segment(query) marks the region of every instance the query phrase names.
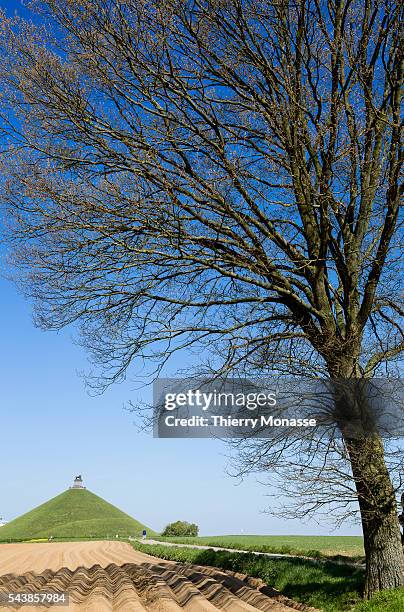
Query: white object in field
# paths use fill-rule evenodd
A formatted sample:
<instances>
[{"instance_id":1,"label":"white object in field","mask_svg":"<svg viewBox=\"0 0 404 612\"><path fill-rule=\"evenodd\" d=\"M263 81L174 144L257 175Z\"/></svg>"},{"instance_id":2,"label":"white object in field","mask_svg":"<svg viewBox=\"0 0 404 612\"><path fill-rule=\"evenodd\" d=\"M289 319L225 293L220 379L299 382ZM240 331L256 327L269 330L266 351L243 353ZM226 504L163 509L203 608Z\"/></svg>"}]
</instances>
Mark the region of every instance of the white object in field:
<instances>
[{"instance_id":1,"label":"white object in field","mask_svg":"<svg viewBox=\"0 0 404 612\"><path fill-rule=\"evenodd\" d=\"M79 489L84 489L86 488L83 483L83 480L81 475L77 475L74 479L74 482L72 487L70 488Z\"/></svg>"}]
</instances>

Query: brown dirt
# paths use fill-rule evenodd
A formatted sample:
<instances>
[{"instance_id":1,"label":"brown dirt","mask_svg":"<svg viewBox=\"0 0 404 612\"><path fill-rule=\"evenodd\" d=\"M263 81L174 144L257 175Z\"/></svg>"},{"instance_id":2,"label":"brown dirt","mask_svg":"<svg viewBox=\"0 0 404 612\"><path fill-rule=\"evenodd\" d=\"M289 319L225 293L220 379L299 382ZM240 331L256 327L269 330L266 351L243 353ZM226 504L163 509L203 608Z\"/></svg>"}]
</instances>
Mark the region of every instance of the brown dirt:
<instances>
[{"instance_id":1,"label":"brown dirt","mask_svg":"<svg viewBox=\"0 0 404 612\"><path fill-rule=\"evenodd\" d=\"M218 609L233 612L253 612L257 610L276 612L290 612L294 609L306 612L313 610L287 599L260 581L256 583L247 577L226 572L213 568L164 561L136 551L127 543L107 541L41 544L12 544L0 545L0 593L15 591L29 593L49 591L64 591L69 593L70 603L68 607L54 606L54 610L78 612L179 612L183 610L190 612L213 612ZM0 605L1 610L21 610L25 612L37 612L50 609L45 606L35 607L24 605L19 608Z\"/></svg>"}]
</instances>

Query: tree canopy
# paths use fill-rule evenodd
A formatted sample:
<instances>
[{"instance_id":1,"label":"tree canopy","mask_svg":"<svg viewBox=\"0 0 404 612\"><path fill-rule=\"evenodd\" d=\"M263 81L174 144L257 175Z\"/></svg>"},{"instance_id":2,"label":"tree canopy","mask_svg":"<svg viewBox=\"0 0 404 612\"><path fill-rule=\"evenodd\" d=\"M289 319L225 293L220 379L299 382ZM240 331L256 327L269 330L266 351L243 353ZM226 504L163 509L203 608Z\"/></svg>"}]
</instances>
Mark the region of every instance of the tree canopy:
<instances>
[{"instance_id":1,"label":"tree canopy","mask_svg":"<svg viewBox=\"0 0 404 612\"><path fill-rule=\"evenodd\" d=\"M50 18L55 30L40 29L21 20L2 21L3 128L8 144L5 196L15 219L14 238L23 244L16 257L38 308L38 320L44 327L57 328L79 319L87 344L100 364L107 366L102 381L119 377L138 354L163 360L176 348L215 339L216 367L228 371L237 366L317 373L332 368L334 375L371 375L399 356L402 349L399 258L400 146L400 86L402 79L400 4L392 1L297 2L230 1L158 2L92 0L76 2L34 2L44 21Z\"/></svg>"},{"instance_id":2,"label":"tree canopy","mask_svg":"<svg viewBox=\"0 0 404 612\"><path fill-rule=\"evenodd\" d=\"M100 367L100 388L124 377L129 366L150 358L159 370L176 349L209 348L213 358L203 367L218 374L258 373L355 378L398 372L403 348L401 285L402 220L400 216L402 162L403 6L395 0L166 0L37 0L30 4L37 12L35 23L2 15L0 38L2 161L2 206L7 209L8 233L17 279L35 303L37 323L48 330L79 322L83 341ZM245 469L279 470L287 487L292 473L303 490L316 494L315 508L330 499L347 505L353 494L359 503L367 550L367 593L403 583L404 561L401 549L395 497L399 484L392 484L386 463L388 456L381 439L359 441L340 436L331 442L267 448L242 455Z\"/></svg>"},{"instance_id":3,"label":"tree canopy","mask_svg":"<svg viewBox=\"0 0 404 612\"><path fill-rule=\"evenodd\" d=\"M178 520L167 525L162 533L162 535L167 537L171 536L192 537L197 537L199 529L196 524L185 521Z\"/></svg>"}]
</instances>

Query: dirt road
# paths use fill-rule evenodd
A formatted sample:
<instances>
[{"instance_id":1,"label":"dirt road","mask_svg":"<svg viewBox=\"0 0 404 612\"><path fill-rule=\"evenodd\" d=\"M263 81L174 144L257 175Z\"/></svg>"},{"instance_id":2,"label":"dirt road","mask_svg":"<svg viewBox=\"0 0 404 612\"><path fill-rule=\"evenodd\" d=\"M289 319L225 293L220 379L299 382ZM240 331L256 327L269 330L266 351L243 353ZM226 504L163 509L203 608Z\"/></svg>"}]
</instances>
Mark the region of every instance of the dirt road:
<instances>
[{"instance_id":1,"label":"dirt road","mask_svg":"<svg viewBox=\"0 0 404 612\"><path fill-rule=\"evenodd\" d=\"M55 611L90 612L181 612L213 612L217 610L225 610L229 612L253 612L257 610L277 612L290 612L294 609L309 612L309 608L287 599L260 581L222 571L217 569L164 561L136 551L127 543L106 541L41 544L10 544L0 545L0 598L3 593L14 592L24 593L65 592L69 594L69 603L67 607L52 606ZM35 612L49 610L49 606L11 606L0 604L0 610L21 610L25 612Z\"/></svg>"}]
</instances>

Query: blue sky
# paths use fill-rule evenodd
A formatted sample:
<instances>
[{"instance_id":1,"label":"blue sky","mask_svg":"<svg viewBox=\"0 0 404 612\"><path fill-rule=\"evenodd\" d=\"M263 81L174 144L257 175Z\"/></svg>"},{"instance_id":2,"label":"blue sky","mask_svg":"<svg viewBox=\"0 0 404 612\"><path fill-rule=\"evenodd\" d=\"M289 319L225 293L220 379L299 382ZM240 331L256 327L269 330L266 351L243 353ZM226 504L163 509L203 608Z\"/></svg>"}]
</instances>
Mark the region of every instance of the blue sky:
<instances>
[{"instance_id":1,"label":"blue sky","mask_svg":"<svg viewBox=\"0 0 404 612\"><path fill-rule=\"evenodd\" d=\"M241 483L226 475L226 448L221 442L212 440L166 440L153 438L151 433L140 432L134 422L134 415L123 409L128 400L151 399L151 389L137 390L135 383L126 382L115 386L101 396L90 396L78 372L90 368L83 349L72 342L73 330L56 333L39 331L32 323L30 304L19 294L11 282L0 278L0 313L2 346L1 383L1 437L0 454L1 478L0 515L8 521L68 488L75 474L82 473L88 488L158 531L168 522L181 518L199 524L202 534L247 533L329 533L327 526L319 528L316 523L302 524L296 521L285 522L262 513L271 501L266 497L267 489L253 478ZM359 528L349 529L347 525L343 533L359 533Z\"/></svg>"},{"instance_id":2,"label":"blue sky","mask_svg":"<svg viewBox=\"0 0 404 612\"><path fill-rule=\"evenodd\" d=\"M252 478L240 483L226 475L226 448L221 442L210 440L155 440L150 433L140 433L134 422L134 416L123 408L129 400L151 400L151 389L136 390L134 381L116 385L101 396L91 397L77 372L90 368L83 349L73 343L74 329L61 332L43 332L33 326L30 305L10 282L0 277L1 365L0 371L1 393L0 417L2 434L0 448L1 481L0 516L10 520L63 491L70 485L74 476L81 473L88 488L156 530L173 520L183 519L198 523L202 534L248 533L275 534L325 534L331 532L329 527L276 519L262 512L271 502L266 496L268 490ZM10 15L21 2L0 2ZM351 528L345 526L343 533L360 534L359 527Z\"/></svg>"}]
</instances>

